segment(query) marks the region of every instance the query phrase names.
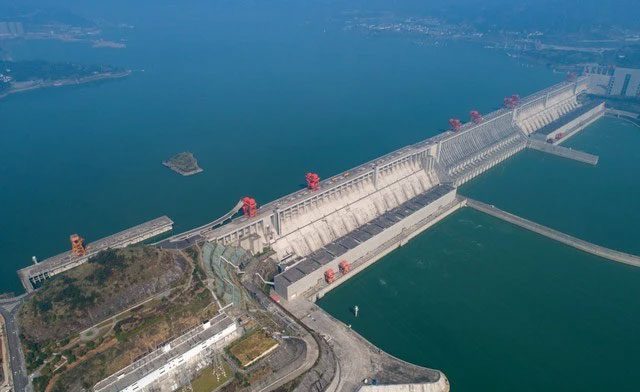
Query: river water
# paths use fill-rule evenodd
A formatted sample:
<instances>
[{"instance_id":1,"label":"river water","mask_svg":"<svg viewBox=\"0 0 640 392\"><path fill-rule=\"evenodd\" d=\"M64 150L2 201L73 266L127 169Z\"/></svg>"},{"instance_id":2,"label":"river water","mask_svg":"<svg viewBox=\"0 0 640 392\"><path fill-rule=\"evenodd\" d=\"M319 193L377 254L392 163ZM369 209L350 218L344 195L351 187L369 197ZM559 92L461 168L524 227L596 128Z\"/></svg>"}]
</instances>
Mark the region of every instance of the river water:
<instances>
[{"instance_id":1,"label":"river water","mask_svg":"<svg viewBox=\"0 0 640 392\"><path fill-rule=\"evenodd\" d=\"M402 146L432 136L446 127L449 116L465 117L473 107L486 112L499 106L504 96L515 92L525 95L562 79L545 68L526 66L502 53L467 44L423 45L405 37L372 36L344 29L334 10L303 8L277 2L249 7L246 2L199 2L187 8L153 1L153 13L124 2L107 3L88 7L84 12L136 27L107 29L106 38L127 39L127 49L95 49L84 43L37 41L15 41L7 46L14 59L40 59L121 65L135 72L125 79L17 94L0 101L0 280L2 291L21 291L15 270L29 264L33 255L41 259L69 249L69 234L78 233L90 241L164 214L176 221L175 230L182 231L210 221L228 211L241 196L252 195L261 203L301 188L306 171L315 171L325 178ZM193 151L205 172L192 177L182 177L162 166L160 161L182 150Z\"/></svg>"},{"instance_id":2,"label":"river water","mask_svg":"<svg viewBox=\"0 0 640 392\"><path fill-rule=\"evenodd\" d=\"M636 330L640 317L640 269L608 261L589 255L469 209L463 209L331 292L319 302L320 306L390 353L409 361L443 370L450 380L453 391L635 391L640 390L635 364L640 357L640 341ZM640 168L635 147L640 145L640 133L637 127L617 120L604 118L567 142L567 146L598 154L601 162L595 167L532 151L524 151L463 187L460 192L539 222L606 246L640 255L640 234L637 230L640 210L640 189L636 174ZM357 303L361 315L356 319L349 309Z\"/></svg>"},{"instance_id":3,"label":"river water","mask_svg":"<svg viewBox=\"0 0 640 392\"><path fill-rule=\"evenodd\" d=\"M166 213L176 222L176 231L186 230L223 214L242 196L251 195L264 202L301 188L307 170L326 177L402 146L439 133L451 115L466 118L469 109L493 110L507 94L525 95L562 79L544 68L527 66L501 53L466 44L422 45L407 37L371 36L342 29L344 23L325 7L309 9L276 2L248 7L248 2L198 2L190 7L177 7L162 1L148 3L153 12L118 1L84 10L136 28L107 30L108 38L126 38L127 49L94 49L82 43L14 42L8 46L14 58L118 64L134 71L128 79L25 93L0 100L0 282L3 291L21 291L14 270L28 264L33 254L41 259L68 249L68 235L77 231L90 241ZM328 294L319 304L382 348L406 360L444 370L456 391L640 390L635 371L640 349L636 327L639 323L640 270L600 260L470 210L462 210ZM638 130L607 118L570 141L570 146L601 155L599 166L591 167L527 150L462 188L462 193L605 246L640 253L637 161ZM205 173L183 178L160 165L161 160L186 149L195 153ZM361 309L358 320L348 310L357 303Z\"/></svg>"}]
</instances>

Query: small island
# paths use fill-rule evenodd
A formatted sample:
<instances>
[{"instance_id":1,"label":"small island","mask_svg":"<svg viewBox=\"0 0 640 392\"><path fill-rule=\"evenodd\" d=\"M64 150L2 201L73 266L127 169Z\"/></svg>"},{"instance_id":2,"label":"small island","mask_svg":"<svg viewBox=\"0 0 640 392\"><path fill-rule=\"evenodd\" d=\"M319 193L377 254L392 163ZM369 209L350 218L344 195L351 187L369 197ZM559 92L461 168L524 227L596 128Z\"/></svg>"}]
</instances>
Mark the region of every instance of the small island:
<instances>
[{"instance_id":1,"label":"small island","mask_svg":"<svg viewBox=\"0 0 640 392\"><path fill-rule=\"evenodd\" d=\"M184 176L188 176L193 175L199 173L204 170L198 166L197 160L191 152L182 152L177 154L169 159L161 162L166 166L178 173Z\"/></svg>"}]
</instances>

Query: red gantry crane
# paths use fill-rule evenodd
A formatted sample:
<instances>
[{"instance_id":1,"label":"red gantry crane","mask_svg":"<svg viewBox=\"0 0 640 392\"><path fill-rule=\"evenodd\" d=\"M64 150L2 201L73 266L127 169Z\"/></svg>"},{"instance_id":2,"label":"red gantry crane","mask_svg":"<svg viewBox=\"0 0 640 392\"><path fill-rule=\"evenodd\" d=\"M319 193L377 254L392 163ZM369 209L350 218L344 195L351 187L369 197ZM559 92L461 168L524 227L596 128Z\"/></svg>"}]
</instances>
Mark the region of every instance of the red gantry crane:
<instances>
[{"instance_id":1,"label":"red gantry crane","mask_svg":"<svg viewBox=\"0 0 640 392\"><path fill-rule=\"evenodd\" d=\"M520 96L515 94L504 98L504 106L508 108L512 109L516 108L519 105L520 101Z\"/></svg>"},{"instance_id":2,"label":"red gantry crane","mask_svg":"<svg viewBox=\"0 0 640 392\"><path fill-rule=\"evenodd\" d=\"M455 118L452 118L448 120L451 128L454 132L458 132L461 128L462 127L462 123L459 119Z\"/></svg>"},{"instance_id":3,"label":"red gantry crane","mask_svg":"<svg viewBox=\"0 0 640 392\"><path fill-rule=\"evenodd\" d=\"M71 252L75 255L78 256L82 256L86 255L86 250L84 244L84 239L77 234L72 234L70 237L71 246L72 246Z\"/></svg>"},{"instance_id":4,"label":"red gantry crane","mask_svg":"<svg viewBox=\"0 0 640 392\"><path fill-rule=\"evenodd\" d=\"M244 197L242 200L243 204L242 209L245 216L251 218L249 217L254 217L257 213L257 204L255 199L250 197Z\"/></svg>"},{"instance_id":5,"label":"red gantry crane","mask_svg":"<svg viewBox=\"0 0 640 392\"><path fill-rule=\"evenodd\" d=\"M329 284L335 281L335 273L333 269L331 268L330 268L326 270L324 274L325 280L328 284Z\"/></svg>"},{"instance_id":6,"label":"red gantry crane","mask_svg":"<svg viewBox=\"0 0 640 392\"><path fill-rule=\"evenodd\" d=\"M475 110L472 110L470 113L470 117L472 121L476 124L477 124L481 123L483 119L482 115L479 111Z\"/></svg>"},{"instance_id":7,"label":"red gantry crane","mask_svg":"<svg viewBox=\"0 0 640 392\"><path fill-rule=\"evenodd\" d=\"M317 175L319 174L308 172L305 177L306 178L307 186L308 189L314 191L318 190L320 187L320 177Z\"/></svg>"},{"instance_id":8,"label":"red gantry crane","mask_svg":"<svg viewBox=\"0 0 640 392\"><path fill-rule=\"evenodd\" d=\"M351 265L348 261L344 260L342 260L339 264L339 269L340 271L343 275L348 273L351 269Z\"/></svg>"}]
</instances>

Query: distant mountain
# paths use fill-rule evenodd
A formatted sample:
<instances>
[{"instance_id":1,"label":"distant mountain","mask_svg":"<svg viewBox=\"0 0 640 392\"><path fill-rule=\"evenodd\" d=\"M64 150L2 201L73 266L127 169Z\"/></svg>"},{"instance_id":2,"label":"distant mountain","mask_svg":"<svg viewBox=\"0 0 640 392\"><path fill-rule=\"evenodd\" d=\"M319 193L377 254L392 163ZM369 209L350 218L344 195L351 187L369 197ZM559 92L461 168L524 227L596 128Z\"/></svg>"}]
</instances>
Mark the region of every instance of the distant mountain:
<instances>
[{"instance_id":1,"label":"distant mountain","mask_svg":"<svg viewBox=\"0 0 640 392\"><path fill-rule=\"evenodd\" d=\"M611 0L607 1L595 0L402 0L353 0L346 2L335 0L324 0L327 4L350 7L354 9L376 11L390 11L398 14L435 16L456 23L469 23L482 30L497 29L520 30L537 30L545 32L579 32L599 26L618 26L624 28L640 29L640 2L636 0Z\"/></svg>"},{"instance_id":2,"label":"distant mountain","mask_svg":"<svg viewBox=\"0 0 640 392\"><path fill-rule=\"evenodd\" d=\"M95 27L95 24L91 21L74 13L66 8L47 6L41 6L22 4L0 0L0 22L20 22L27 26L56 25L64 25L88 28Z\"/></svg>"}]
</instances>

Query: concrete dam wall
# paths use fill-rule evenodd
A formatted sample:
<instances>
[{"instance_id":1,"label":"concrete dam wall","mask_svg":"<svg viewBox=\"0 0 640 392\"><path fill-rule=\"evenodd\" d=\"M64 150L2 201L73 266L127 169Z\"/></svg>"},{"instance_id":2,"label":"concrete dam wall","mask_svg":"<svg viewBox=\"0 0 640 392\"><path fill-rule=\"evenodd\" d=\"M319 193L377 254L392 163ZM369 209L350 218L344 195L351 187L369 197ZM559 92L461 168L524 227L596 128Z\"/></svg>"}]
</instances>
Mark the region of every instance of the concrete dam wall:
<instances>
[{"instance_id":1,"label":"concrete dam wall","mask_svg":"<svg viewBox=\"0 0 640 392\"><path fill-rule=\"evenodd\" d=\"M452 178L454 185L458 186L482 173L517 152L525 148L527 139L524 135L512 122L512 115L509 111L486 118L484 122L480 124L454 134L441 142L438 157L439 164L444 167L448 176Z\"/></svg>"},{"instance_id":2,"label":"concrete dam wall","mask_svg":"<svg viewBox=\"0 0 640 392\"><path fill-rule=\"evenodd\" d=\"M377 180L370 176L362 177L347 186L337 195L327 194L314 199L302 206L282 215L280 236L273 242L272 247L281 259L291 255L305 256L342 237L414 197L427 191L439 182L436 174L432 169L433 159L428 159L425 163L412 159L407 159L378 174Z\"/></svg>"},{"instance_id":3,"label":"concrete dam wall","mask_svg":"<svg viewBox=\"0 0 640 392\"><path fill-rule=\"evenodd\" d=\"M577 96L586 91L588 87L587 78L583 77L574 82L566 82L556 85L525 98L520 106L514 109L514 115L515 121L520 128L526 135L530 135L540 129L579 107Z\"/></svg>"},{"instance_id":4,"label":"concrete dam wall","mask_svg":"<svg viewBox=\"0 0 640 392\"><path fill-rule=\"evenodd\" d=\"M325 272L337 272L339 262L357 263L368 258L370 253L396 238L405 238L407 230L417 233L436 218L456 208L456 187L468 181L527 147L529 135L582 107L576 97L586 89L586 77L573 82L564 82L523 98L515 108L504 108L488 114L481 121L465 123L456 131L448 131L398 150L322 181L317 189L300 190L259 207L255 215L237 218L226 224L200 233L206 240L238 245L252 252L260 252L269 247L275 252L282 271L275 279L276 291L286 298L292 298L314 287L322 286Z\"/></svg>"}]
</instances>

